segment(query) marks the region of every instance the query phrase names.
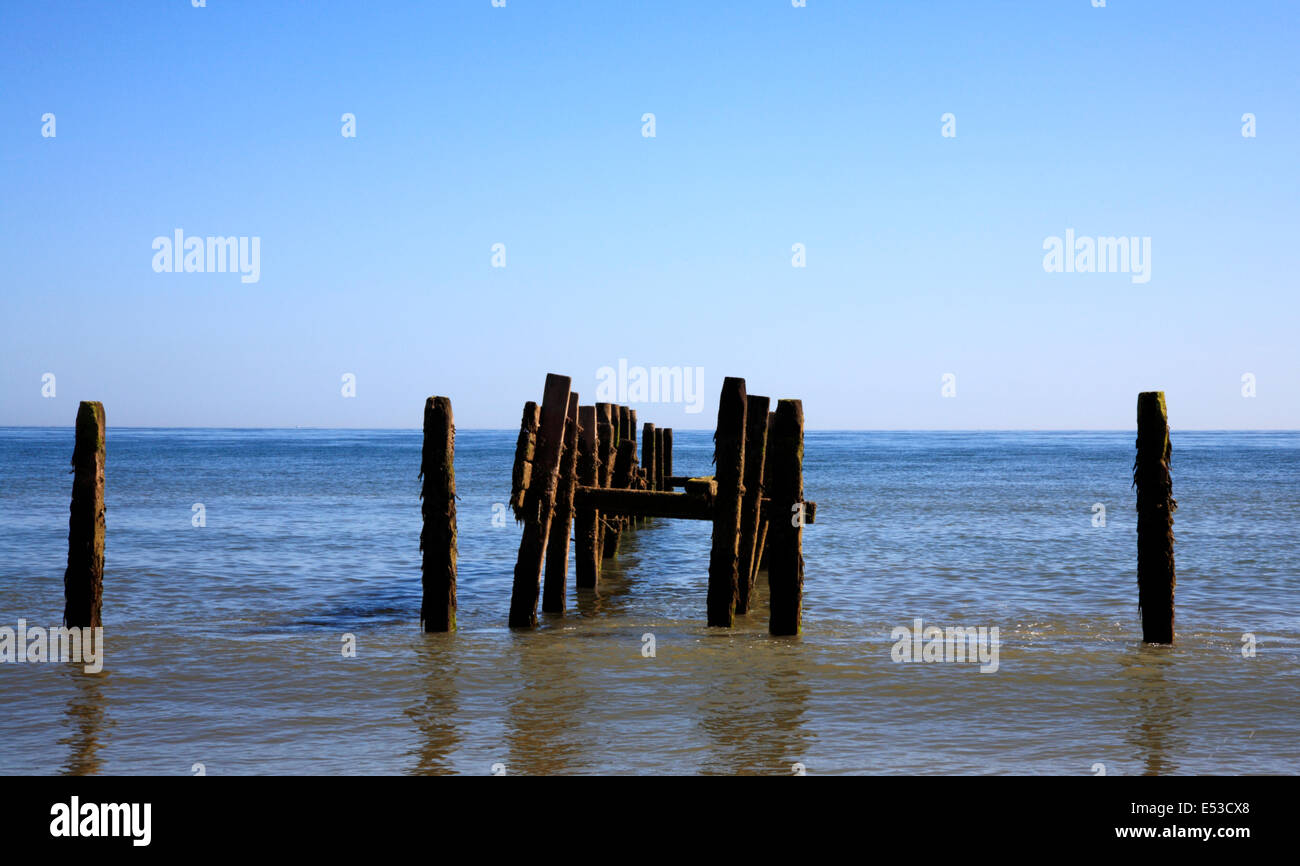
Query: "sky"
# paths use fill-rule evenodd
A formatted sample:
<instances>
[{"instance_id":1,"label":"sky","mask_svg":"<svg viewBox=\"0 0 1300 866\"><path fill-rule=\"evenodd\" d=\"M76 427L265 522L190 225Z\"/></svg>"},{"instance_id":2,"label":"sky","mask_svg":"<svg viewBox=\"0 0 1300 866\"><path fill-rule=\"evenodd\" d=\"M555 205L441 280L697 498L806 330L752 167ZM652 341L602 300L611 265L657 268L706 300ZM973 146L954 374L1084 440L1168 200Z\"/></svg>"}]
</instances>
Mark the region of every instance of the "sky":
<instances>
[{"instance_id":1,"label":"sky","mask_svg":"<svg viewBox=\"0 0 1300 866\"><path fill-rule=\"evenodd\" d=\"M1164 389L1175 429L1300 429L1300 342L1297 338L1300 176L1300 4L1265 0L1251 3L1055 0L933 2L808 0L563 2L470 0L375 2L142 2L0 4L0 425L71 425L80 399L103 400L110 426L416 428L428 395L449 395L460 428L516 428L523 402L540 399L547 372L568 374L585 404L620 366L701 371L702 399L672 394L633 407L657 426L712 429L723 376L744 376L751 393L802 399L809 429L1132 429L1138 392ZM258 274L159 271L155 238L240 236L258 244ZM1046 271L1045 243L1071 236L1151 239L1147 273Z\"/></svg>"}]
</instances>

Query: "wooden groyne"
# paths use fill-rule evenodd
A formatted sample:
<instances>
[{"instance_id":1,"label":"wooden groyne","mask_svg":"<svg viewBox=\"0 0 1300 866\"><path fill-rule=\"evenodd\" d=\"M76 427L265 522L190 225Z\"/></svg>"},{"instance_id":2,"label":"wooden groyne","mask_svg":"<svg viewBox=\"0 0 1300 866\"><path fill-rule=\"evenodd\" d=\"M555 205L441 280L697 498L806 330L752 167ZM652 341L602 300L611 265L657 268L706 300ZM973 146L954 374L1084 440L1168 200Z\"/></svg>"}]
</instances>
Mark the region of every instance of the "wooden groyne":
<instances>
[{"instance_id":1,"label":"wooden groyne","mask_svg":"<svg viewBox=\"0 0 1300 866\"><path fill-rule=\"evenodd\" d=\"M771 635L797 635L801 631L804 572L802 529L816 520L816 503L803 498L804 415L801 400L781 398L772 412L769 397L747 394L744 379L726 378L719 401L712 476L674 475L672 430L646 421L641 430L641 457L638 461L634 410L610 403L582 406L568 376L549 374L541 404L525 404L515 451L510 504L523 528L515 567L509 619L511 628L535 627L539 600L545 613L564 613L571 529L577 586L586 590L599 585L602 561L616 556L620 535L651 518L711 521L712 529L704 600L708 625L730 628L736 615L753 610L755 576L765 566L768 574ZM1139 602L1145 643L1169 644L1175 637L1175 571L1170 430L1164 392L1139 394L1133 482L1136 492ZM420 618L426 632L453 632L457 625L457 546L454 418L450 398L435 396L425 401L420 475L423 524L420 539L423 591ZM106 429L104 405L87 401L79 404L75 430L64 618L67 627L101 627L104 570Z\"/></svg>"},{"instance_id":2,"label":"wooden groyne","mask_svg":"<svg viewBox=\"0 0 1300 866\"><path fill-rule=\"evenodd\" d=\"M559 392L551 393L552 381L569 379L551 374L537 423L532 402L525 406L515 455L513 500L523 503L516 513L525 524L511 605L511 627L530 627L536 624L535 545L549 500L555 514L548 528L543 612L563 613L564 568L568 560L568 519L572 513L576 580L581 589L599 585L602 561L616 558L621 537L651 518L705 520L713 524L705 604L709 625L732 627L735 614L750 611L761 528L795 511L801 521L792 531L772 533L782 572L780 589L772 591L771 633L798 634L802 603L802 521L816 512L813 503L802 502L803 421L800 401L780 401L792 419L782 428L779 501L765 496L762 471L768 454L768 397L747 397L743 378L725 379L715 437L714 476L673 476L672 430L645 420L640 428L639 459L635 409L613 404L578 405L578 395L566 392L567 414L577 429L566 427L559 458L550 453L546 434L549 400L560 400ZM545 492L549 473L538 468L559 460L558 496ZM751 400L758 423L745 422ZM756 468L746 470L746 447Z\"/></svg>"}]
</instances>

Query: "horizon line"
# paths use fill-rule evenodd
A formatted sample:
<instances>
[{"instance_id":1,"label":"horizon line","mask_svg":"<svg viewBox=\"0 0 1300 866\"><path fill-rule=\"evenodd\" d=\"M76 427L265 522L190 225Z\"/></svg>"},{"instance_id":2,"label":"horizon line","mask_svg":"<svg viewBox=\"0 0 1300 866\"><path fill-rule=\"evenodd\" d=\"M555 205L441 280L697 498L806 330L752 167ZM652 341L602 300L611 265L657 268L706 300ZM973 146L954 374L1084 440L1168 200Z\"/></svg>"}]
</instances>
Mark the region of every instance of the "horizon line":
<instances>
[{"instance_id":1,"label":"horizon line","mask_svg":"<svg viewBox=\"0 0 1300 866\"><path fill-rule=\"evenodd\" d=\"M995 427L931 428L890 427L886 428L830 428L806 427L805 432L850 433L965 433L1131 433L1136 431L1136 424L1131 428L999 428ZM288 431L295 430L353 432L421 432L420 426L402 427L371 427L293 426L254 426L250 425L222 426L108 425L106 429L179 431L188 430L239 430L254 431L265 430ZM1300 428L1269 428L1176 427L1170 424L1170 431L1241 433L1300 433ZM0 430L74 430L76 425L0 425ZM518 432L517 427L456 427L464 432ZM713 428L689 427L664 427L685 432L713 432Z\"/></svg>"}]
</instances>

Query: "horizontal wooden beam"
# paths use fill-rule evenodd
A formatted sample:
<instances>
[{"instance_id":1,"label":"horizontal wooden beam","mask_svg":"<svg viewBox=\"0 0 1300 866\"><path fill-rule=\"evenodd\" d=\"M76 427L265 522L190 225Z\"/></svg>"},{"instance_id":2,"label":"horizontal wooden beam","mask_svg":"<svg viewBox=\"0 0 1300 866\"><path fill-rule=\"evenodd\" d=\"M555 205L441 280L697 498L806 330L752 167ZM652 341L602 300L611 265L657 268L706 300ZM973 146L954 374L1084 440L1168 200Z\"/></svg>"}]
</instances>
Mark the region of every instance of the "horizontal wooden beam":
<instances>
[{"instance_id":1,"label":"horizontal wooden beam","mask_svg":"<svg viewBox=\"0 0 1300 866\"><path fill-rule=\"evenodd\" d=\"M638 516L701 520L713 520L713 501L711 497L692 494L661 491L616 489L580 486L575 493L575 508L594 508L604 515Z\"/></svg>"}]
</instances>

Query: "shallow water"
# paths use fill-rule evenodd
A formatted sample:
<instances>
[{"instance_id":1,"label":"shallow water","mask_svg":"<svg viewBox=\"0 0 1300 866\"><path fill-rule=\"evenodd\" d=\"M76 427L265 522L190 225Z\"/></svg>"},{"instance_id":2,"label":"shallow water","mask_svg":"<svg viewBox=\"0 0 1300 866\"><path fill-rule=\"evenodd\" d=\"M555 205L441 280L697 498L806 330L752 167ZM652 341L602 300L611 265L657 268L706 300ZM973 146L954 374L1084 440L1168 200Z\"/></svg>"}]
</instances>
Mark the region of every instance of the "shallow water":
<instances>
[{"instance_id":1,"label":"shallow water","mask_svg":"<svg viewBox=\"0 0 1300 866\"><path fill-rule=\"evenodd\" d=\"M709 524L659 519L630 532L596 592L568 590L568 612L525 634L505 628L519 528L493 525L493 506L509 496L513 431L458 431L459 631L449 636L420 633L418 431L142 430L109 428L104 669L98 676L69 663L0 664L0 773L188 774L307 773L511 773L791 773L956 773L1109 773L1300 773L1300 624L1292 601L1300 582L1300 433L1174 433L1179 642L1173 647L1143 647L1136 601L1131 433L808 433L805 495L818 502L817 523L805 529L804 633L798 639L768 637L765 575L754 611L729 631L704 627ZM0 627L59 625L66 551L72 429L0 429ZM981 674L978 664L893 662L891 630L921 617L927 625L998 627L998 671ZM675 431L677 473L711 474L711 433ZM205 504L206 527L191 526L193 503ZM344 634L356 635L357 657L340 653ZM1106 505L1106 526L1093 526L1093 503ZM1258 641L1253 659L1241 653L1247 631ZM654 634L655 657L642 656L644 634Z\"/></svg>"}]
</instances>

